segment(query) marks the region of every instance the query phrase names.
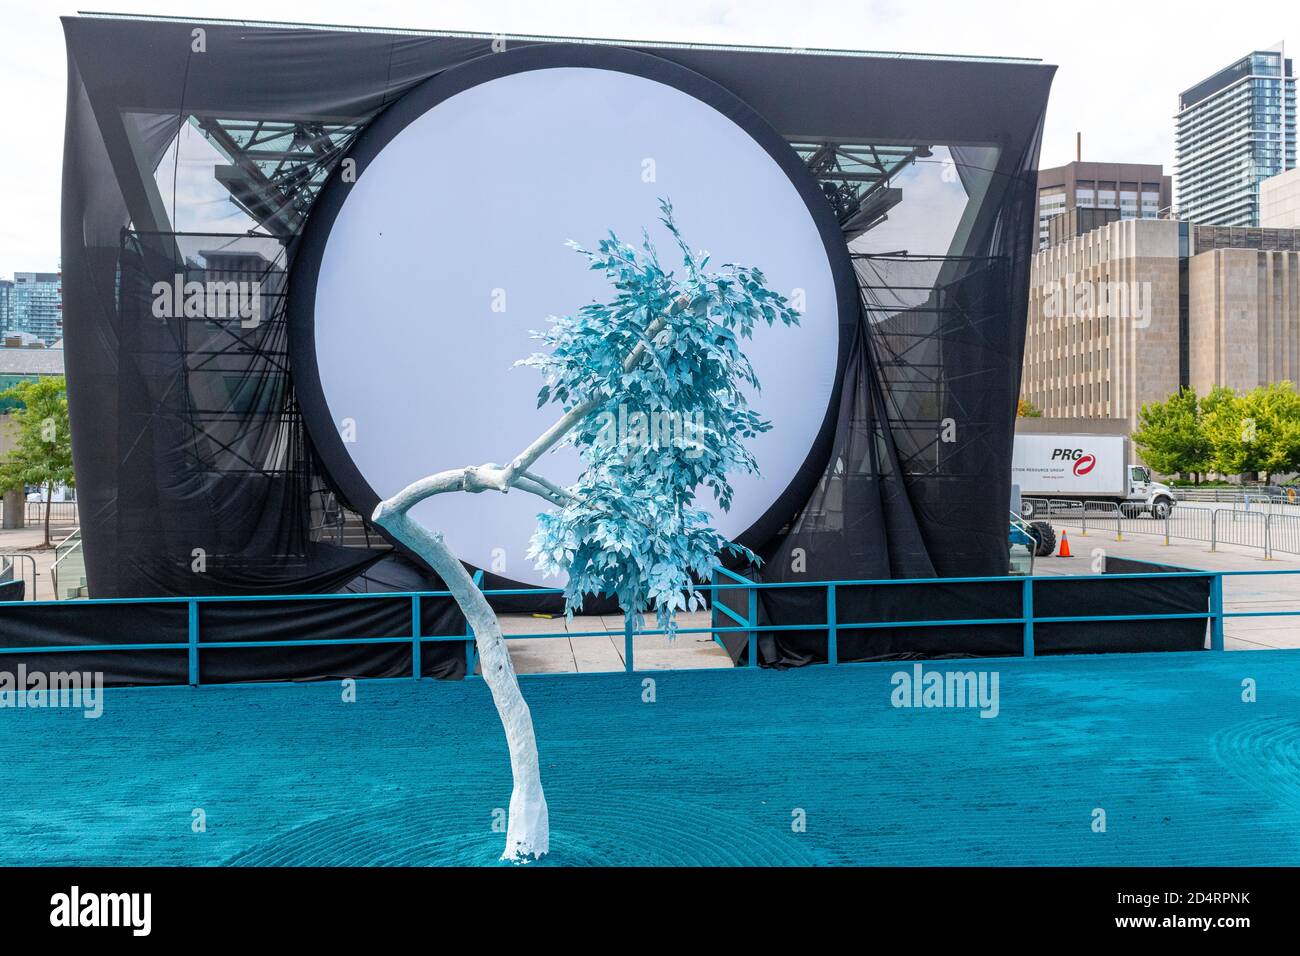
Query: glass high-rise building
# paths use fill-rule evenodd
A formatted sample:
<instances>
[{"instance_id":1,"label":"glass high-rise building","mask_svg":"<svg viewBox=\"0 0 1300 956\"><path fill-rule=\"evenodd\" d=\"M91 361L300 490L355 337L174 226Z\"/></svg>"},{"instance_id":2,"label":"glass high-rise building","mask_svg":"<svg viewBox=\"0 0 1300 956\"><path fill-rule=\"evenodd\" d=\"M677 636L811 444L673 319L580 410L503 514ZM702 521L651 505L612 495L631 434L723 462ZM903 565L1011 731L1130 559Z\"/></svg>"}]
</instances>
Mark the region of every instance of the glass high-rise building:
<instances>
[{"instance_id":1,"label":"glass high-rise building","mask_svg":"<svg viewBox=\"0 0 1300 956\"><path fill-rule=\"evenodd\" d=\"M1296 87L1291 63L1281 45L1273 49L1253 52L1182 93L1176 118L1176 179L1179 219L1200 223L1248 227L1259 226L1259 182L1296 166Z\"/></svg>"},{"instance_id":2,"label":"glass high-rise building","mask_svg":"<svg viewBox=\"0 0 1300 956\"><path fill-rule=\"evenodd\" d=\"M61 273L14 273L5 332L27 332L43 340L48 347L63 337Z\"/></svg>"},{"instance_id":3,"label":"glass high-rise building","mask_svg":"<svg viewBox=\"0 0 1300 956\"><path fill-rule=\"evenodd\" d=\"M12 296L14 283L10 280L0 279L0 332L9 331L12 305Z\"/></svg>"}]
</instances>

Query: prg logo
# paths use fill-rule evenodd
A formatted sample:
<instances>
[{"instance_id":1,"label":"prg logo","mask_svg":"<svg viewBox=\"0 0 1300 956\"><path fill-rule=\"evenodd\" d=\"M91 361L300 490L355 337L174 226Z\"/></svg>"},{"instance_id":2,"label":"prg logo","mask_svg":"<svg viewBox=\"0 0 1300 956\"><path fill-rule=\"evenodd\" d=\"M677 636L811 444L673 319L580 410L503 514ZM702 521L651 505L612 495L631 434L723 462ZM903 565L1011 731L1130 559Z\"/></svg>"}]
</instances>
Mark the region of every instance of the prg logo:
<instances>
[{"instance_id":1,"label":"prg logo","mask_svg":"<svg viewBox=\"0 0 1300 956\"><path fill-rule=\"evenodd\" d=\"M1058 448L1053 451L1051 461L1073 461L1072 470L1075 476L1084 476L1093 470L1097 463L1096 456L1079 448Z\"/></svg>"}]
</instances>

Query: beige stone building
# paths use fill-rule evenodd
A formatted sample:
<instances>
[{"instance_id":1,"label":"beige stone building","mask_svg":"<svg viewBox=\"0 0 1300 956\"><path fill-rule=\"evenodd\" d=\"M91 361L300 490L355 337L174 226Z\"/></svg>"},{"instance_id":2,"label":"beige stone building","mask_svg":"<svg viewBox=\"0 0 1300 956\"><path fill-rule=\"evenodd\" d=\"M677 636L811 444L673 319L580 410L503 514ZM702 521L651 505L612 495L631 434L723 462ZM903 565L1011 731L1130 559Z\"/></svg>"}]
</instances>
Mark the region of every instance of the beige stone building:
<instances>
[{"instance_id":1,"label":"beige stone building","mask_svg":"<svg viewBox=\"0 0 1300 956\"><path fill-rule=\"evenodd\" d=\"M1211 250L1190 258L1189 336L1192 346L1189 384L1201 395L1217 384L1244 391L1280 379L1300 383L1300 252L1228 248Z\"/></svg>"},{"instance_id":2,"label":"beige stone building","mask_svg":"<svg viewBox=\"0 0 1300 956\"><path fill-rule=\"evenodd\" d=\"M1300 228L1300 167L1260 181L1260 227L1293 229Z\"/></svg>"},{"instance_id":3,"label":"beige stone building","mask_svg":"<svg viewBox=\"0 0 1300 956\"><path fill-rule=\"evenodd\" d=\"M1117 220L1080 235L1066 236L1036 255L1033 263L1021 394L1048 418L1121 419L1134 428L1141 405L1166 398L1183 385L1204 393L1217 384L1243 390L1283 379L1300 382L1300 230L1203 226L1173 220Z\"/></svg>"},{"instance_id":4,"label":"beige stone building","mask_svg":"<svg viewBox=\"0 0 1300 956\"><path fill-rule=\"evenodd\" d=\"M1022 394L1049 418L1131 418L1143 402L1162 399L1178 388L1179 368L1178 224L1167 220L1117 220L1083 235L1070 238L1037 253L1032 264Z\"/></svg>"}]
</instances>

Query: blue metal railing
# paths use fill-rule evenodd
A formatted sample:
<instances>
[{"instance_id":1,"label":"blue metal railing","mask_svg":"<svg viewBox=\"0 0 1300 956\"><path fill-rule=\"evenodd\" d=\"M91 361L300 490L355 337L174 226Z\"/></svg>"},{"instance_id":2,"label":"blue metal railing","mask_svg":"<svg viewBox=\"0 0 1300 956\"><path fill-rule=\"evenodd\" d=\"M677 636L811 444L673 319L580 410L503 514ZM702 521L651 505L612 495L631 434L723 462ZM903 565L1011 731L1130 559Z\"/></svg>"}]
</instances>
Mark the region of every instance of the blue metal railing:
<instances>
[{"instance_id":1,"label":"blue metal railing","mask_svg":"<svg viewBox=\"0 0 1300 956\"><path fill-rule=\"evenodd\" d=\"M1224 650L1224 618L1266 616L1287 617L1300 615L1300 610L1251 612L1230 612L1223 609L1223 578L1227 576L1248 576L1300 574L1300 570L1230 571L1203 571L1009 577L963 577L867 580L854 581L755 583L726 569L720 569L719 574L740 583L730 587L746 587L750 593L748 617L744 619L731 609L715 601L714 607L742 625L750 634L747 651L748 665L755 666L757 656L757 631L826 630L828 635L828 664L838 664L838 632L848 630L866 630L884 628L992 625L1020 625L1023 630L1023 657L1035 657L1034 624L1122 622L1199 619L1210 621L1210 650ZM936 585L997 582L1006 585L1016 581L1021 582L1021 615L1013 617L856 622L838 621L836 602L837 588L900 585ZM1035 580L1059 583L1090 580L1165 579L1172 578L1211 579L1208 611L1183 613L1052 616L1035 615L1033 590ZM777 588L803 588L823 586L826 590L827 621L792 625L760 625L755 606L758 590Z\"/></svg>"},{"instance_id":2,"label":"blue metal railing","mask_svg":"<svg viewBox=\"0 0 1300 956\"><path fill-rule=\"evenodd\" d=\"M1300 616L1300 610L1228 611L1224 609L1223 578L1300 574L1300 570L1201 571L1024 577L967 577L757 583L723 568L717 574L731 583L702 584L698 590L715 595L711 608L735 623L721 626L677 628L676 634L742 634L746 636L748 668L758 667L758 639L761 632L826 631L828 664L841 666L838 645L840 632L890 628L928 628L989 625L1019 625L1023 630L1022 656L1035 657L1034 628L1038 624L1208 620L1211 650L1224 651L1224 621L1228 618ZM186 605L187 613L186 641L0 647L0 655L128 651L187 651L189 685L201 684L201 653L213 649L233 649L410 644L412 659L410 679L422 678L422 645L428 642L465 642L467 676L473 676L477 661L473 632L467 626L461 635L424 635L421 631L422 600L452 598L449 591L93 599L77 602L78 609L98 605ZM200 608L221 603L386 600L410 600L410 634L385 637L347 637L268 640L202 640ZM1021 614L1007 617L865 621L842 621L838 615L837 596L842 589L880 586L955 584L1018 586L1021 591ZM1210 579L1208 609L1181 613L1043 616L1034 613L1035 581L1059 585L1077 581L1158 580L1181 578ZM824 588L826 621L779 624L760 624L758 609L759 590ZM633 620L624 622L624 673L635 672L634 638L667 634L660 628L637 628ZM506 639L608 637L608 630L573 632L505 634ZM523 588L484 591L490 597L561 595L560 589ZM716 599L720 592L745 591L745 615ZM6 607L67 606L65 601L0 602L0 620ZM475 584L481 584L482 572L476 573Z\"/></svg>"}]
</instances>

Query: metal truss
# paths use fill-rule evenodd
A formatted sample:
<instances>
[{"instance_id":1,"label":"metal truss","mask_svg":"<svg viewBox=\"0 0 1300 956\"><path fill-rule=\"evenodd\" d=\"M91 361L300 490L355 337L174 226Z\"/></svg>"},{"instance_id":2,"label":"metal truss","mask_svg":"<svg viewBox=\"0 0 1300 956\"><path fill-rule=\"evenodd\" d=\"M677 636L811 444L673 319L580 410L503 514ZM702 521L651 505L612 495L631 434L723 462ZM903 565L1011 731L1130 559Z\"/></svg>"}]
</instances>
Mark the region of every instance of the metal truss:
<instances>
[{"instance_id":1,"label":"metal truss","mask_svg":"<svg viewBox=\"0 0 1300 956\"><path fill-rule=\"evenodd\" d=\"M190 258L177 270L187 282L211 280L259 282L263 316L255 328L245 328L237 317L179 316L158 322L163 330L137 335L130 332L129 323L141 321L140 310L123 303L122 358L140 368L171 370L155 381L157 395L146 421L137 423L139 431L156 429L161 421L189 436L176 450L187 462L187 472L206 480L284 481L298 483L308 504L309 538L352 547L388 550L387 542L372 530L366 518L343 507L311 461L304 424L292 391L288 357L285 256L282 251L272 259L250 251L230 247L209 254L206 266ZM137 254L148 237L125 230L122 249L124 262L134 259L143 269L146 261ZM197 238L196 234L178 233L173 238ZM214 240L230 242L231 236L213 236ZM127 447L139 439L123 436Z\"/></svg>"},{"instance_id":2,"label":"metal truss","mask_svg":"<svg viewBox=\"0 0 1300 956\"><path fill-rule=\"evenodd\" d=\"M951 477L944 452L953 447L944 441L943 419L951 418L975 441L983 440L986 423L981 421L982 413L969 403L983 398L984 389L972 386L969 380L1000 369L994 356L970 354L978 349L975 342L998 342L998 336L983 329L1008 318L994 303L971 303L967 297L953 294L953 288L976 273L999 266L997 258L880 256L853 254L871 359L877 369L903 472L910 477ZM934 281L925 281L920 270L934 270ZM917 304L906 305L910 293ZM911 268L919 270L913 277L906 274Z\"/></svg>"},{"instance_id":3,"label":"metal truss","mask_svg":"<svg viewBox=\"0 0 1300 956\"><path fill-rule=\"evenodd\" d=\"M885 220L889 211L902 200L902 190L891 186L892 177L916 161L932 156L932 147L920 145L847 144L828 141L797 140L790 144L818 181L835 214L847 241L851 241Z\"/></svg>"},{"instance_id":4,"label":"metal truss","mask_svg":"<svg viewBox=\"0 0 1300 956\"><path fill-rule=\"evenodd\" d=\"M272 236L296 235L331 169L362 128L363 123L299 120L242 119L195 115L190 120L230 162L230 166L217 169L217 179L228 189L234 202Z\"/></svg>"}]
</instances>

